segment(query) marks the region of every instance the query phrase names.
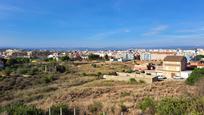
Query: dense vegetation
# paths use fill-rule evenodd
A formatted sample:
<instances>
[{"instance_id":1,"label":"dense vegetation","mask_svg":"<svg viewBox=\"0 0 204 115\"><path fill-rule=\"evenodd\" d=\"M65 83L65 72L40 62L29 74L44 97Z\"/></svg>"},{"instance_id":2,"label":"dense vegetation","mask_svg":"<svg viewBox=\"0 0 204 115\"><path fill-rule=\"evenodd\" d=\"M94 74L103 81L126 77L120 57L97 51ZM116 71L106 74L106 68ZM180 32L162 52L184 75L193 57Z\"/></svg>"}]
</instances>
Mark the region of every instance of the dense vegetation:
<instances>
[{"instance_id":1,"label":"dense vegetation","mask_svg":"<svg viewBox=\"0 0 204 115\"><path fill-rule=\"evenodd\" d=\"M204 99L203 97L201 98L165 98L160 101L156 101L151 98L146 98L141 102L139 104L140 109L144 112L143 113L149 114L166 115L200 115L204 113Z\"/></svg>"},{"instance_id":2,"label":"dense vegetation","mask_svg":"<svg viewBox=\"0 0 204 115\"><path fill-rule=\"evenodd\" d=\"M102 58L98 55L94 54L90 54L89 56L88 54L88 59L91 60L101 60Z\"/></svg>"},{"instance_id":3,"label":"dense vegetation","mask_svg":"<svg viewBox=\"0 0 204 115\"><path fill-rule=\"evenodd\" d=\"M163 98L162 100L158 101L156 101L152 98L146 97L148 98L144 98L138 105L138 106L142 111L143 115L144 114L156 115L154 114L160 115L202 115L204 112L204 99L203 97L197 98L177 98L173 97ZM0 107L0 114L3 113L7 113L10 115L46 115L50 112L55 115L59 115L61 111L64 114L73 114L74 109L69 108L67 105L62 104L54 105L49 109L45 111L40 110L42 109L38 109L35 107L22 104L12 104L14 105L9 105L4 107ZM88 111L93 114L102 113L103 104L100 102L92 102L94 103L88 106ZM122 103L120 105L121 112L128 112L128 108ZM78 114L80 110L79 109L75 109Z\"/></svg>"},{"instance_id":4,"label":"dense vegetation","mask_svg":"<svg viewBox=\"0 0 204 115\"><path fill-rule=\"evenodd\" d=\"M194 69L190 76L191 77L187 78L186 83L190 85L193 85L197 82L202 78L204 78L204 68L198 69L200 68L196 68L195 71Z\"/></svg>"},{"instance_id":5,"label":"dense vegetation","mask_svg":"<svg viewBox=\"0 0 204 115\"><path fill-rule=\"evenodd\" d=\"M204 55L197 55L194 59L194 60L199 61L203 58L204 58Z\"/></svg>"}]
</instances>

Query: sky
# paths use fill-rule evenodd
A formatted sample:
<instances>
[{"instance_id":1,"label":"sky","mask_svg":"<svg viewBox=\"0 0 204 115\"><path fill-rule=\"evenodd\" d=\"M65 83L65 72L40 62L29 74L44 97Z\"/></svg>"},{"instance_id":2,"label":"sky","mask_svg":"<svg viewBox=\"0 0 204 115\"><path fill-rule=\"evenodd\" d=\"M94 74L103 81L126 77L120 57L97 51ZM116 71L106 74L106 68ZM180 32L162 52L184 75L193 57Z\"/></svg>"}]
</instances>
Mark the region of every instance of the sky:
<instances>
[{"instance_id":1,"label":"sky","mask_svg":"<svg viewBox=\"0 0 204 115\"><path fill-rule=\"evenodd\" d=\"M157 47L190 46L204 46L204 0L0 0L0 47L17 47L28 48L51 47L65 48L84 47L96 48L113 47L121 48L126 47Z\"/></svg>"}]
</instances>

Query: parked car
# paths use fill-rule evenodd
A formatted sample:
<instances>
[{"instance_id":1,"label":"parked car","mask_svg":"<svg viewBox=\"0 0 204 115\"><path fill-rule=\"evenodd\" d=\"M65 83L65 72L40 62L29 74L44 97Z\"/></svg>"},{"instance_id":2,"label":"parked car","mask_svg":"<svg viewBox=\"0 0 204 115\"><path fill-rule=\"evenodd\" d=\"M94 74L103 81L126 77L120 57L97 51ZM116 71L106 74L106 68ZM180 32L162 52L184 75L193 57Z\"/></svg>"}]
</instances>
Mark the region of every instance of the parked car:
<instances>
[{"instance_id":1,"label":"parked car","mask_svg":"<svg viewBox=\"0 0 204 115\"><path fill-rule=\"evenodd\" d=\"M153 78L152 77L152 82L162 81L168 78L164 77L166 76L159 75L157 76Z\"/></svg>"},{"instance_id":2,"label":"parked car","mask_svg":"<svg viewBox=\"0 0 204 115\"><path fill-rule=\"evenodd\" d=\"M183 80L184 78L180 76L174 76L173 79L179 80Z\"/></svg>"},{"instance_id":3,"label":"parked car","mask_svg":"<svg viewBox=\"0 0 204 115\"><path fill-rule=\"evenodd\" d=\"M166 77L162 75L157 75L159 76L155 76L160 80L163 80L168 79Z\"/></svg>"}]
</instances>

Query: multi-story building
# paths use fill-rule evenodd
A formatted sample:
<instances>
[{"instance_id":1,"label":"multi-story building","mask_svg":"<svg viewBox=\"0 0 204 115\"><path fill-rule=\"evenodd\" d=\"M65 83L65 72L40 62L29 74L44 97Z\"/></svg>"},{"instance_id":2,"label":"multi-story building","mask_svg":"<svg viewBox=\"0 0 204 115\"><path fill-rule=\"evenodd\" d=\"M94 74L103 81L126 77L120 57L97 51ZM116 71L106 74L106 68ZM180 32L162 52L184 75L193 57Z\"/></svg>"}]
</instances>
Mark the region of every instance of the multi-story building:
<instances>
[{"instance_id":1,"label":"multi-story building","mask_svg":"<svg viewBox=\"0 0 204 115\"><path fill-rule=\"evenodd\" d=\"M141 53L140 58L140 60L145 61L150 61L151 59L151 53L147 52L143 52L145 53Z\"/></svg>"},{"instance_id":2,"label":"multi-story building","mask_svg":"<svg viewBox=\"0 0 204 115\"><path fill-rule=\"evenodd\" d=\"M157 52L153 51L155 52L147 52L141 53L140 59L144 61L151 61L149 60L156 61L160 61L165 60L163 59L167 56L175 55L175 52Z\"/></svg>"},{"instance_id":3,"label":"multi-story building","mask_svg":"<svg viewBox=\"0 0 204 115\"><path fill-rule=\"evenodd\" d=\"M185 71L187 66L187 59L183 56L168 56L164 59L163 64L163 68L162 72L163 70L163 75L167 77L168 78L173 78L175 76L181 76L181 71Z\"/></svg>"}]
</instances>

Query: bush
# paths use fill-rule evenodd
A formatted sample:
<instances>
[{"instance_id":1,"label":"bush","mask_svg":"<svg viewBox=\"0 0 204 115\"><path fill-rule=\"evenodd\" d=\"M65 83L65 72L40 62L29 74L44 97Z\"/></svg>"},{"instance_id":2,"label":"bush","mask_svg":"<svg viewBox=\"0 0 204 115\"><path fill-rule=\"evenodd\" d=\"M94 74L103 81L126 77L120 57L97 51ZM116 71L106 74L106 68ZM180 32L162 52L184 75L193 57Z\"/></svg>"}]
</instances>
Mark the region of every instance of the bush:
<instances>
[{"instance_id":1,"label":"bush","mask_svg":"<svg viewBox=\"0 0 204 115\"><path fill-rule=\"evenodd\" d=\"M121 104L120 105L121 112L127 112L128 110L128 109L123 103Z\"/></svg>"},{"instance_id":2,"label":"bush","mask_svg":"<svg viewBox=\"0 0 204 115\"><path fill-rule=\"evenodd\" d=\"M146 73L146 75L151 75L151 73Z\"/></svg>"},{"instance_id":3,"label":"bush","mask_svg":"<svg viewBox=\"0 0 204 115\"><path fill-rule=\"evenodd\" d=\"M162 100L158 103L157 110L158 115L180 115L184 114L185 115L190 114L190 115L194 113L195 115L195 113L199 115L203 113L204 107L204 103L201 102L200 99L197 98L197 99L178 98L166 98Z\"/></svg>"},{"instance_id":4,"label":"bush","mask_svg":"<svg viewBox=\"0 0 204 115\"><path fill-rule=\"evenodd\" d=\"M97 78L99 79L103 79L103 74L100 72L97 73Z\"/></svg>"},{"instance_id":5,"label":"bush","mask_svg":"<svg viewBox=\"0 0 204 115\"><path fill-rule=\"evenodd\" d=\"M148 110L149 113L151 114L155 114L155 108L156 104L152 98L146 97L148 98L144 98L144 100L139 103L139 108L144 112Z\"/></svg>"},{"instance_id":6,"label":"bush","mask_svg":"<svg viewBox=\"0 0 204 115\"><path fill-rule=\"evenodd\" d=\"M82 76L87 76L87 74L86 73L82 73Z\"/></svg>"},{"instance_id":7,"label":"bush","mask_svg":"<svg viewBox=\"0 0 204 115\"><path fill-rule=\"evenodd\" d=\"M132 73L135 72L131 69L129 69L125 72L128 73Z\"/></svg>"},{"instance_id":8,"label":"bush","mask_svg":"<svg viewBox=\"0 0 204 115\"><path fill-rule=\"evenodd\" d=\"M38 73L40 71L36 68L32 68L31 70L26 73L29 75L34 75Z\"/></svg>"},{"instance_id":9,"label":"bush","mask_svg":"<svg viewBox=\"0 0 204 115\"><path fill-rule=\"evenodd\" d=\"M197 82L202 78L204 78L204 68L200 69L198 68L194 70L193 71L190 76L190 77L187 78L186 83L190 85L193 85Z\"/></svg>"},{"instance_id":10,"label":"bush","mask_svg":"<svg viewBox=\"0 0 204 115\"><path fill-rule=\"evenodd\" d=\"M98 55L94 54L90 54L89 56L88 54L88 59L91 60L98 60L103 59Z\"/></svg>"},{"instance_id":11,"label":"bush","mask_svg":"<svg viewBox=\"0 0 204 115\"><path fill-rule=\"evenodd\" d=\"M147 83L143 80L139 80L139 83Z\"/></svg>"},{"instance_id":12,"label":"bush","mask_svg":"<svg viewBox=\"0 0 204 115\"><path fill-rule=\"evenodd\" d=\"M64 73L66 70L65 66L59 65L57 66L56 67L56 71L62 73Z\"/></svg>"},{"instance_id":13,"label":"bush","mask_svg":"<svg viewBox=\"0 0 204 115\"><path fill-rule=\"evenodd\" d=\"M71 59L67 56L63 56L65 57L61 57L60 60L63 61L69 61Z\"/></svg>"},{"instance_id":14,"label":"bush","mask_svg":"<svg viewBox=\"0 0 204 115\"><path fill-rule=\"evenodd\" d=\"M98 66L95 64L91 64L92 67L95 68Z\"/></svg>"},{"instance_id":15,"label":"bush","mask_svg":"<svg viewBox=\"0 0 204 115\"><path fill-rule=\"evenodd\" d=\"M94 103L88 106L89 111L93 113L95 113L101 111L102 107L103 107L102 103L98 102L94 102Z\"/></svg>"},{"instance_id":16,"label":"bush","mask_svg":"<svg viewBox=\"0 0 204 115\"><path fill-rule=\"evenodd\" d=\"M49 83L55 80L54 77L54 75L48 75L44 77L43 78L44 83Z\"/></svg>"},{"instance_id":17,"label":"bush","mask_svg":"<svg viewBox=\"0 0 204 115\"><path fill-rule=\"evenodd\" d=\"M165 115L202 115L200 114L204 113L204 102L202 96L201 98L195 97L197 98L165 98L160 101L157 102L153 100L154 99L148 97L144 99L138 104L140 109L147 114Z\"/></svg>"},{"instance_id":18,"label":"bush","mask_svg":"<svg viewBox=\"0 0 204 115\"><path fill-rule=\"evenodd\" d=\"M60 109L62 109L62 113L67 115L72 114L73 114L72 110L71 112L68 106L64 104L57 104L59 105L54 105L50 108L51 110L51 114L54 115L59 115L60 113Z\"/></svg>"},{"instance_id":19,"label":"bush","mask_svg":"<svg viewBox=\"0 0 204 115\"><path fill-rule=\"evenodd\" d=\"M3 114L4 112L8 114L9 115L43 115L43 114L42 110L40 110L36 108L33 106L29 106L22 104L12 104L14 105L9 105L5 107L0 108L0 115L1 113Z\"/></svg>"},{"instance_id":20,"label":"bush","mask_svg":"<svg viewBox=\"0 0 204 115\"><path fill-rule=\"evenodd\" d=\"M8 67L7 66L3 72L6 76L9 76L12 72L12 68Z\"/></svg>"},{"instance_id":21,"label":"bush","mask_svg":"<svg viewBox=\"0 0 204 115\"><path fill-rule=\"evenodd\" d=\"M137 83L136 79L134 78L130 78L129 81L130 84L134 84Z\"/></svg>"},{"instance_id":22,"label":"bush","mask_svg":"<svg viewBox=\"0 0 204 115\"><path fill-rule=\"evenodd\" d=\"M28 73L28 69L26 68L20 68L20 66L17 70L17 74L21 75L24 74Z\"/></svg>"}]
</instances>

